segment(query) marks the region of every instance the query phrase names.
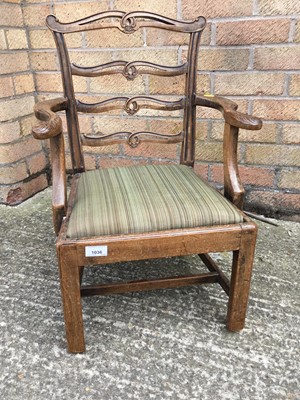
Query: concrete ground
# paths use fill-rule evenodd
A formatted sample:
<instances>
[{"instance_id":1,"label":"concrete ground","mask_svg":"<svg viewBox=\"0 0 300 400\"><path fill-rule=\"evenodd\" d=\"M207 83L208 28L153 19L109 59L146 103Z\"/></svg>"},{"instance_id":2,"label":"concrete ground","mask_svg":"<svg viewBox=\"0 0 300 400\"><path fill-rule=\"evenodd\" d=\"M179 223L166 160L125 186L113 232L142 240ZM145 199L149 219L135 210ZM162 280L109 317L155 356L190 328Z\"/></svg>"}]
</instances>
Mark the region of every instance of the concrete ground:
<instances>
[{"instance_id":1,"label":"concrete ground","mask_svg":"<svg viewBox=\"0 0 300 400\"><path fill-rule=\"evenodd\" d=\"M51 217L50 191L46 190L16 208L0 206L0 245L1 249L0 294L1 305L0 316L0 398L6 400L93 399L97 400L156 399L210 400L239 399L300 400L300 298L299 281L300 223L278 221L279 227L259 223L260 228L246 329L236 335L225 330L226 296L217 285L183 288L113 296L88 298L83 300L87 347L86 353L79 355L68 354L65 349L64 328ZM102 279L135 278L156 275L162 272L170 275L170 269L183 273L198 270L200 261L194 256L172 259L133 263L89 269L84 278L90 281L98 276ZM223 262L229 260L229 255L215 256Z\"/></svg>"}]
</instances>

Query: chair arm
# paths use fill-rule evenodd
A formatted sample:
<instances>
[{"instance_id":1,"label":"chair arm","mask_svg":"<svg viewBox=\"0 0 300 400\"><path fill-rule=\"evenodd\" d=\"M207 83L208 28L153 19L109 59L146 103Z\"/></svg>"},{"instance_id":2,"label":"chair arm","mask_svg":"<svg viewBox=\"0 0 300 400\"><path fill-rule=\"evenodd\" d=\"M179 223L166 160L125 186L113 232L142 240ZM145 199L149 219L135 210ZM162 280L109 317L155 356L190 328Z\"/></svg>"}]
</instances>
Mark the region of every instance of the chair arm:
<instances>
[{"instance_id":1,"label":"chair arm","mask_svg":"<svg viewBox=\"0 0 300 400\"><path fill-rule=\"evenodd\" d=\"M40 140L45 139L49 139L58 135L62 132L62 120L55 112L68 109L67 108L68 103L66 98L59 98L39 102L34 106L34 111L36 118L44 122L32 128L32 133L35 138Z\"/></svg>"},{"instance_id":2,"label":"chair arm","mask_svg":"<svg viewBox=\"0 0 300 400\"><path fill-rule=\"evenodd\" d=\"M220 111L223 115L225 122L232 126L239 128L250 130L257 130L261 129L262 125L262 121L260 119L253 116L236 111L238 107L238 105L232 101L218 96L214 96L210 94L205 94L202 96L195 95L195 105L197 105L216 109Z\"/></svg>"},{"instance_id":3,"label":"chair arm","mask_svg":"<svg viewBox=\"0 0 300 400\"><path fill-rule=\"evenodd\" d=\"M208 94L201 96L195 96L194 104L219 110L223 115L225 122L223 141L223 152L224 174L224 195L234 204L241 209L243 208L244 194L244 189L239 175L238 164L238 138L239 128L250 130L259 130L262 126L262 121L255 117L237 111L238 105L232 101L221 97Z\"/></svg>"},{"instance_id":4,"label":"chair arm","mask_svg":"<svg viewBox=\"0 0 300 400\"><path fill-rule=\"evenodd\" d=\"M55 112L67 109L67 100L64 98L57 98L57 99L42 101L36 104L34 108L35 115L42 123L32 128L32 133L35 138L40 140L45 139L50 139L50 147L52 171L52 206L54 229L57 236L59 233L62 221L67 209L67 195L66 176L65 159L64 138L62 134L62 120Z\"/></svg>"}]
</instances>

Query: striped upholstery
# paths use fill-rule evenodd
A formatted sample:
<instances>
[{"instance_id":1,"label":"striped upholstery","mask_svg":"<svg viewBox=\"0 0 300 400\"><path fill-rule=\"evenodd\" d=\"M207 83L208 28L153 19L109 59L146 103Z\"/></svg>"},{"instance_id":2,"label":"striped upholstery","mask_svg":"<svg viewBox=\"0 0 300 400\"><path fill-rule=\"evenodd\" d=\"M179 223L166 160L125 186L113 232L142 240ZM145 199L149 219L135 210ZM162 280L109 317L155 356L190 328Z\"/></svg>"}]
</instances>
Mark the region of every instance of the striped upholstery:
<instances>
[{"instance_id":1,"label":"striped upholstery","mask_svg":"<svg viewBox=\"0 0 300 400\"><path fill-rule=\"evenodd\" d=\"M179 165L147 165L89 171L82 174L79 180L78 190L73 210L71 215L67 232L68 237L75 238L119 234L139 233L180 228L186 228L211 225L239 223L243 220L235 207L220 194L197 176L190 167Z\"/></svg>"}]
</instances>

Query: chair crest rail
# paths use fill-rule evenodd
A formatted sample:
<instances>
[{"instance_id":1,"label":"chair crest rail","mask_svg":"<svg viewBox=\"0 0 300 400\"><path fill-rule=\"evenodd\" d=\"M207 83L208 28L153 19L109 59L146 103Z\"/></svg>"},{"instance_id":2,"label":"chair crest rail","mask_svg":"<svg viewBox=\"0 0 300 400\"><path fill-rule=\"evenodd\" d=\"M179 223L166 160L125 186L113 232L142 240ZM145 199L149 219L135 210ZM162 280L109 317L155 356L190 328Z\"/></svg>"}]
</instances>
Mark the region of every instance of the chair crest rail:
<instances>
[{"instance_id":1,"label":"chair crest rail","mask_svg":"<svg viewBox=\"0 0 300 400\"><path fill-rule=\"evenodd\" d=\"M89 17L78 20L71 23L62 23L53 15L49 15L47 18L47 25L52 31L60 33L70 33L90 30L112 28L116 28L127 34L133 33L139 29L145 27L157 28L180 32L189 33L202 31L206 25L206 21L204 17L199 17L194 20L186 21L182 21L169 18L153 13L147 12L140 12L138 11L126 13L122 11L108 11L93 15ZM106 19L112 19L108 22L102 21Z\"/></svg>"}]
</instances>

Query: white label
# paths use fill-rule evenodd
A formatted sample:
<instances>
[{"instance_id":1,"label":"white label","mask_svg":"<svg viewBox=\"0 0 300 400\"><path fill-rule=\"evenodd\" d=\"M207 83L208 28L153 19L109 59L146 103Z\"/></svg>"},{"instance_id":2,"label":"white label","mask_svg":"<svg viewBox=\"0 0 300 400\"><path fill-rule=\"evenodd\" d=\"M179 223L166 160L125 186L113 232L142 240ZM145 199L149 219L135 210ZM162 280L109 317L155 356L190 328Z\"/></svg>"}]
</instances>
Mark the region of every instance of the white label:
<instances>
[{"instance_id":1,"label":"white label","mask_svg":"<svg viewBox=\"0 0 300 400\"><path fill-rule=\"evenodd\" d=\"M85 256L88 257L96 257L107 256L107 252L108 252L107 246L86 246L85 249Z\"/></svg>"}]
</instances>

